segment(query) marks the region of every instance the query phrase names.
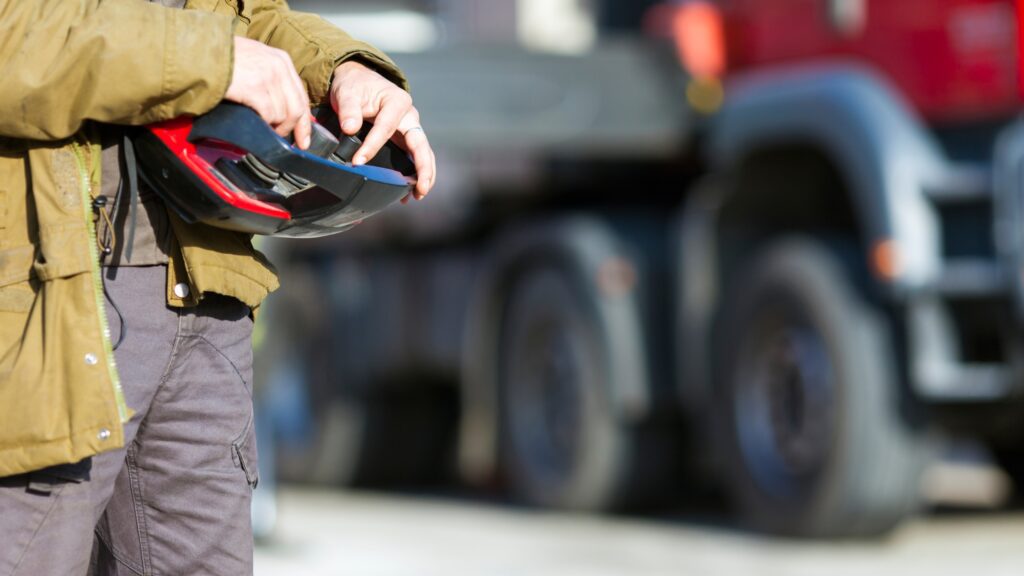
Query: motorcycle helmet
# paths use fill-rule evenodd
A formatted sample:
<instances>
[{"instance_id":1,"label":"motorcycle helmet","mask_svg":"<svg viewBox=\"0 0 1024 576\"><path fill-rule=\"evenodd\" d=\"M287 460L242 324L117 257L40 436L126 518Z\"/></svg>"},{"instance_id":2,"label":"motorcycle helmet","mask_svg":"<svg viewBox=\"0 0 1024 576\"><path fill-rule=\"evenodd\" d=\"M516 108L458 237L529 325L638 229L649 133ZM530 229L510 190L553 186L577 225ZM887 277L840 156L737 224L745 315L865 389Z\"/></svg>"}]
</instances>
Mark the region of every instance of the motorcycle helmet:
<instances>
[{"instance_id":1,"label":"motorcycle helmet","mask_svg":"<svg viewBox=\"0 0 1024 576\"><path fill-rule=\"evenodd\" d=\"M415 185L415 168L405 151L390 141L367 165L355 166L350 161L361 145L361 139L341 134L336 116L329 106L315 109L310 149L304 151L280 136L250 108L225 101L203 116L183 117L146 126L134 133L132 142L140 176L184 220L247 233L289 237L319 237L344 231L409 194Z\"/></svg>"}]
</instances>

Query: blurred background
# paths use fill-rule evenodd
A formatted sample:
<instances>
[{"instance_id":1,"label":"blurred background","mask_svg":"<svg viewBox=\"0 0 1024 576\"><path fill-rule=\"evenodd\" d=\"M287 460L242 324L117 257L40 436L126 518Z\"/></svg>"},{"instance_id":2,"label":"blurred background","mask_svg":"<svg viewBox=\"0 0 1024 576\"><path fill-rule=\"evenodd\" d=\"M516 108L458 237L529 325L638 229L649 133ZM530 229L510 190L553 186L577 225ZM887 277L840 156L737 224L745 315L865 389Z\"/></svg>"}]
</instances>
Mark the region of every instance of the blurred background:
<instances>
[{"instance_id":1,"label":"blurred background","mask_svg":"<svg viewBox=\"0 0 1024 576\"><path fill-rule=\"evenodd\" d=\"M1024 3L1020 0L291 0L292 9L314 12L391 53L406 73L438 157L440 178L428 201L395 207L343 235L314 241L274 241L262 246L282 272L282 290L271 298L257 328L257 400L262 476L254 508L258 574L904 574L1024 574L1024 484L1024 127L1017 119L1024 104Z\"/></svg>"}]
</instances>

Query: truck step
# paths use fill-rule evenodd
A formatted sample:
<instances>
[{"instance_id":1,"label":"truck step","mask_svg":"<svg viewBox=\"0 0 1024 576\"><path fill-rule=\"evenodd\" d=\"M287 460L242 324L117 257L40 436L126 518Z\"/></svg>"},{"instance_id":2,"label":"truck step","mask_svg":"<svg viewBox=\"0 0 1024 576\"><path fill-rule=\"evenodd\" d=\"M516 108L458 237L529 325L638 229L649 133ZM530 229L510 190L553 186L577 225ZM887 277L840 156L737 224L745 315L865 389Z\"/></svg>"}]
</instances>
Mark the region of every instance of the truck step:
<instances>
[{"instance_id":1,"label":"truck step","mask_svg":"<svg viewBox=\"0 0 1024 576\"><path fill-rule=\"evenodd\" d=\"M926 291L942 296L956 298L981 298L998 295L1007 291L1009 286L1007 274L998 263L989 259L979 258L963 258L948 261L936 280L930 285L926 287Z\"/></svg>"},{"instance_id":2,"label":"truck step","mask_svg":"<svg viewBox=\"0 0 1024 576\"><path fill-rule=\"evenodd\" d=\"M942 362L933 363L919 369L915 388L921 396L928 400L946 402L981 402L1002 400L1020 392L1022 383L1010 367L1003 364L961 364Z\"/></svg>"},{"instance_id":3,"label":"truck step","mask_svg":"<svg viewBox=\"0 0 1024 576\"><path fill-rule=\"evenodd\" d=\"M989 167L981 164L963 164L945 173L934 181L927 183L924 187L925 194L934 202L942 205L972 203L988 200L992 197L992 175Z\"/></svg>"}]
</instances>

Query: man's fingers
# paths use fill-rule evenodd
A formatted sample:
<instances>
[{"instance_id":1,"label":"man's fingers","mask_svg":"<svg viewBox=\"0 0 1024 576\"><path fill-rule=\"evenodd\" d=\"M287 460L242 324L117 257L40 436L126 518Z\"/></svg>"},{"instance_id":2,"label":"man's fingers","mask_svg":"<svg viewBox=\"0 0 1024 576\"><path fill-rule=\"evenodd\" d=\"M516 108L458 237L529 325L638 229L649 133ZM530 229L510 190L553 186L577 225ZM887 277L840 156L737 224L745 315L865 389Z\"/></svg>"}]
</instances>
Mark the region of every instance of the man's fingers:
<instances>
[{"instance_id":1,"label":"man's fingers","mask_svg":"<svg viewBox=\"0 0 1024 576\"><path fill-rule=\"evenodd\" d=\"M299 126L306 122L309 112L308 99L303 88L289 56L284 52L278 50L274 52L276 60L273 64L275 68L274 76L278 82L270 89L277 93L277 98L283 106L283 117L275 128L279 135L286 137L294 134L295 142L303 149L308 148L309 128L304 129Z\"/></svg>"},{"instance_id":2,"label":"man's fingers","mask_svg":"<svg viewBox=\"0 0 1024 576\"><path fill-rule=\"evenodd\" d=\"M432 187L436 176L436 160L426 135L422 128L414 128L407 131L404 136L405 147L410 153L417 170L417 181L415 195L417 199L421 199L427 195Z\"/></svg>"},{"instance_id":3,"label":"man's fingers","mask_svg":"<svg viewBox=\"0 0 1024 576\"><path fill-rule=\"evenodd\" d=\"M373 126L354 155L353 163L357 165L364 164L375 156L390 139L410 154L415 165L418 178L415 188L411 194L403 199L403 204L413 198L422 199L432 188L436 179L436 159L426 134L419 124L419 115L409 94L376 72L355 61L348 61L336 67L331 90L333 104L345 133L355 135L364 118L373 121Z\"/></svg>"},{"instance_id":4,"label":"man's fingers","mask_svg":"<svg viewBox=\"0 0 1024 576\"><path fill-rule=\"evenodd\" d=\"M279 50L278 52L284 65L291 89L301 102L304 108L309 108L309 100L306 88L295 67L290 55L283 50Z\"/></svg>"},{"instance_id":5,"label":"man's fingers","mask_svg":"<svg viewBox=\"0 0 1024 576\"><path fill-rule=\"evenodd\" d=\"M362 105L359 98L351 94L347 94L339 99L336 104L336 110L341 128L344 133L351 136L356 135L362 127L363 121Z\"/></svg>"},{"instance_id":6,"label":"man's fingers","mask_svg":"<svg viewBox=\"0 0 1024 576\"><path fill-rule=\"evenodd\" d=\"M309 148L311 141L311 134L312 132L311 117L308 112L299 120L294 129L294 139L300 149L305 150Z\"/></svg>"},{"instance_id":7,"label":"man's fingers","mask_svg":"<svg viewBox=\"0 0 1024 576\"><path fill-rule=\"evenodd\" d=\"M292 128L295 142L302 149L309 148L311 131L310 120L310 107L308 95L289 55L283 51L279 51L287 80L287 86L282 87L286 92L288 105L289 123Z\"/></svg>"},{"instance_id":8,"label":"man's fingers","mask_svg":"<svg viewBox=\"0 0 1024 576\"><path fill-rule=\"evenodd\" d=\"M292 127L289 123L289 96L283 85L286 80L286 74L279 59L272 57L265 63L269 69L268 81L265 85L266 99L267 97L270 117L263 117L274 129L276 133L283 137L288 136L291 132Z\"/></svg>"},{"instance_id":9,"label":"man's fingers","mask_svg":"<svg viewBox=\"0 0 1024 576\"><path fill-rule=\"evenodd\" d=\"M384 99L381 103L379 111L374 119L374 126L363 140L363 144L354 156L354 164L358 165L363 164L376 155L384 144L389 140L396 131L400 122L411 106L411 101L405 92L399 92L404 97L396 97L392 96Z\"/></svg>"},{"instance_id":10,"label":"man's fingers","mask_svg":"<svg viewBox=\"0 0 1024 576\"><path fill-rule=\"evenodd\" d=\"M287 116L287 106L282 93L276 86L267 86L265 90L264 104L263 108L266 112L261 112L261 115L268 124L270 124L279 135L283 136L287 135L282 126Z\"/></svg>"},{"instance_id":11,"label":"man's fingers","mask_svg":"<svg viewBox=\"0 0 1024 576\"><path fill-rule=\"evenodd\" d=\"M417 171L417 182L414 194L416 199L421 199L427 195L434 185L436 178L436 158L430 145L428 136L420 123L419 112L413 106L403 117L399 124L398 131L393 140L406 150L411 155Z\"/></svg>"},{"instance_id":12,"label":"man's fingers","mask_svg":"<svg viewBox=\"0 0 1024 576\"><path fill-rule=\"evenodd\" d=\"M286 126L287 114L287 105L284 99L284 95L279 90L269 89L270 110L271 118L267 120L278 135L285 137L290 134L290 128Z\"/></svg>"},{"instance_id":13,"label":"man's fingers","mask_svg":"<svg viewBox=\"0 0 1024 576\"><path fill-rule=\"evenodd\" d=\"M362 129L364 118L369 115L364 114L364 103L368 108L371 93L365 80L360 80L368 70L360 64L354 61L347 61L336 68L331 87L331 99L334 109L338 116L341 129L343 133L353 137Z\"/></svg>"},{"instance_id":14,"label":"man's fingers","mask_svg":"<svg viewBox=\"0 0 1024 576\"><path fill-rule=\"evenodd\" d=\"M308 118L309 112L308 96L287 52L272 48L257 41L235 37L235 63L231 81L224 98L252 107L280 136L286 137L297 131L295 137L299 146L304 148L308 146L311 129Z\"/></svg>"},{"instance_id":15,"label":"man's fingers","mask_svg":"<svg viewBox=\"0 0 1024 576\"><path fill-rule=\"evenodd\" d=\"M302 149L307 149L309 145L310 134L311 130L310 123L310 112L308 100L303 93L291 90L286 90L284 95L286 100L287 110L287 117L282 127L289 134L293 134L295 143Z\"/></svg>"}]
</instances>

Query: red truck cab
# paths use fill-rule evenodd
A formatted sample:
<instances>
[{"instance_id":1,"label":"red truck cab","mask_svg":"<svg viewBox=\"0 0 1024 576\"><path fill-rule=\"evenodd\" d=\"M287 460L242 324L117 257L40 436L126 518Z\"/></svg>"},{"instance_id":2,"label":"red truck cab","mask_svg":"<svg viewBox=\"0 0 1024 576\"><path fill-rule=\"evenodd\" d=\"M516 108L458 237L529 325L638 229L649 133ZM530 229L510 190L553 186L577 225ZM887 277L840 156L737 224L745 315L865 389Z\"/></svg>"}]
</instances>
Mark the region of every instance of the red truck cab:
<instances>
[{"instance_id":1,"label":"red truck cab","mask_svg":"<svg viewBox=\"0 0 1024 576\"><path fill-rule=\"evenodd\" d=\"M1018 35L1024 3L1008 0L780 0L725 0L722 5L728 30L728 52L731 70L740 71L751 68L831 58L855 58L879 69L926 118L940 122L1001 118L1018 110L1022 104L1021 48Z\"/></svg>"}]
</instances>

